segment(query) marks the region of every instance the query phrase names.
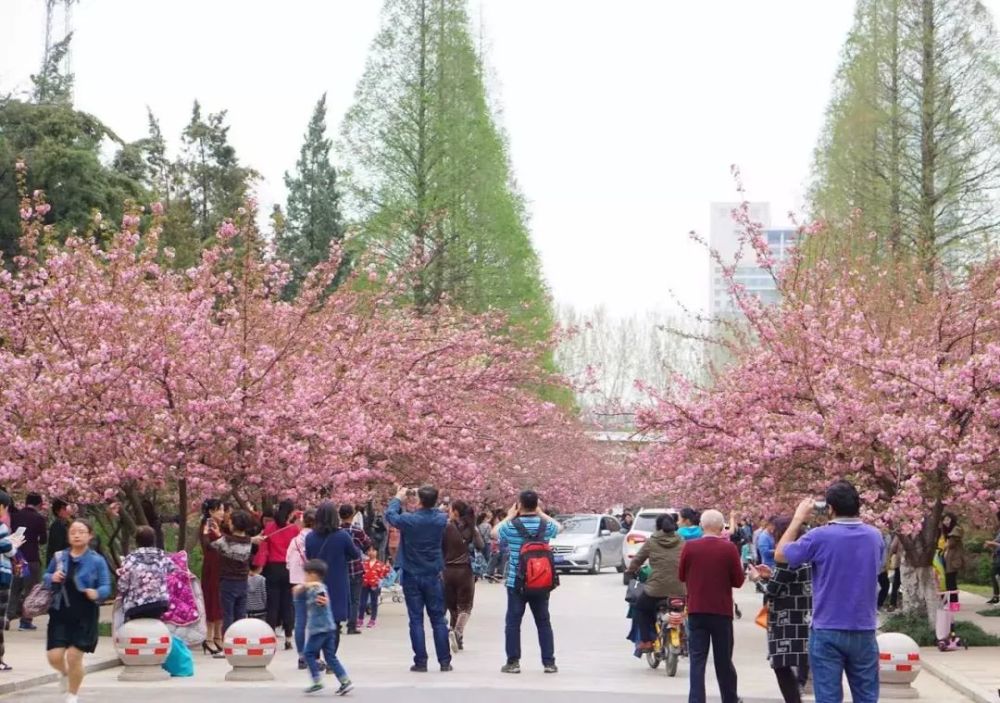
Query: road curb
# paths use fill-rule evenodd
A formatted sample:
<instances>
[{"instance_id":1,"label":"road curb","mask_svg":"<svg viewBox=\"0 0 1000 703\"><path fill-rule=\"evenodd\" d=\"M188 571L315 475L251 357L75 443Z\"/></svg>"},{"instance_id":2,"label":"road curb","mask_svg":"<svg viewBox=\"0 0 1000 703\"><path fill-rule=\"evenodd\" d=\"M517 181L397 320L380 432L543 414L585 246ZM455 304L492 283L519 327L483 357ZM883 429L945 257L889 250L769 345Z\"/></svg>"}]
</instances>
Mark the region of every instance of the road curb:
<instances>
[{"instance_id":1,"label":"road curb","mask_svg":"<svg viewBox=\"0 0 1000 703\"><path fill-rule=\"evenodd\" d=\"M4 683L0 683L0 695L5 695L58 682L58 674L54 673L50 673L29 678ZM97 661L89 664L85 666L85 673L92 673L114 668L121 666L120 660L116 657Z\"/></svg>"},{"instance_id":2,"label":"road curb","mask_svg":"<svg viewBox=\"0 0 1000 703\"><path fill-rule=\"evenodd\" d=\"M921 660L922 668L961 694L978 703L995 703L995 701L983 692L979 687L964 681L962 676L954 672L947 667L932 662L926 659Z\"/></svg>"}]
</instances>

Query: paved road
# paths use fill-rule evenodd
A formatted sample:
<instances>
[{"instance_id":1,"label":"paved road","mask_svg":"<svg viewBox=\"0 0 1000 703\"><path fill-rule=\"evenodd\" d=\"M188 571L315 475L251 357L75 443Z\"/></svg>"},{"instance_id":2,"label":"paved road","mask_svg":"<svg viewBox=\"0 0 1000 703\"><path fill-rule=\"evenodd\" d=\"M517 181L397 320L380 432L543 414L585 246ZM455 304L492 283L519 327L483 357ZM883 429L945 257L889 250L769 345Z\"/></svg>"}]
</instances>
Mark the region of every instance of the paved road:
<instances>
[{"instance_id":1,"label":"paved road","mask_svg":"<svg viewBox=\"0 0 1000 703\"><path fill-rule=\"evenodd\" d=\"M474 703L507 703L517 693L542 694L547 703L608 701L608 694L626 694L636 702L681 703L687 699L687 662L682 660L677 678L670 678L631 656L631 645L624 640L628 627L620 575L609 572L600 576L575 575L563 578L563 585L552 597L559 675L542 674L534 625L526 615L521 676L501 675L498 668L504 663L503 640L504 589L487 583L478 588L476 606L466 637L466 650L455 657L453 673L412 674L407 670L411 663L404 608L401 604L384 603L379 627L356 637L345 637L340 653L357 687L350 697L378 703L398 703L402 694L413 703ZM273 702L276 694L297 696L307 682L304 672L296 671L294 654L280 651L271 668L277 680L264 684L228 684L223 681L227 663L197 655L195 678L146 685L118 683L116 670L94 674L85 681L82 702L132 703L148 698L165 703L211 700L226 692L244 703ZM780 701L771 670L766 663L764 633L752 621L760 602L748 586L737 595L746 616L736 623L736 664L745 703ZM921 676L921 698L939 703L963 703L967 701L924 672ZM62 703L54 685L12 695L0 700L22 703ZM709 680L710 700L719 700L710 667ZM331 690L318 695L333 698Z\"/></svg>"}]
</instances>

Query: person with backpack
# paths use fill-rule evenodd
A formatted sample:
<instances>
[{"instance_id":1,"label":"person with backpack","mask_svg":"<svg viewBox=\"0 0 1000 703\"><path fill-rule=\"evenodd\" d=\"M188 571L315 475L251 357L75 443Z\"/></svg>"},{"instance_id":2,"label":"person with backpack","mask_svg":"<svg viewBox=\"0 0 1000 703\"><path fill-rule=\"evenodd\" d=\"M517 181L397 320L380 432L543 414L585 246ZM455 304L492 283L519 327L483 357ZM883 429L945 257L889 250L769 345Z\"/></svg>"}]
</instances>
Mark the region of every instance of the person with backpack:
<instances>
[{"instance_id":1,"label":"person with backpack","mask_svg":"<svg viewBox=\"0 0 1000 703\"><path fill-rule=\"evenodd\" d=\"M532 490L521 491L518 502L509 510L507 517L494 528L494 536L509 545L508 565L506 582L508 598L506 617L506 648L507 662L501 669L501 673L520 674L521 640L521 625L526 608L530 607L537 629L544 673L558 673L555 658L554 637L549 610L549 596L559 583L549 541L559 533L561 526L540 508L538 494Z\"/></svg>"},{"instance_id":2,"label":"person with backpack","mask_svg":"<svg viewBox=\"0 0 1000 703\"><path fill-rule=\"evenodd\" d=\"M464 629L471 615L475 591L475 576L472 566L474 555L478 556L484 547L481 534L475 524L475 515L471 507L463 501L457 500L452 503L449 520L444 535L443 547L445 563L444 580L444 593L445 603L450 615L450 641L453 653L464 649Z\"/></svg>"},{"instance_id":3,"label":"person with backpack","mask_svg":"<svg viewBox=\"0 0 1000 703\"><path fill-rule=\"evenodd\" d=\"M415 661L410 670L416 673L427 673L428 657L424 624L424 610L431 623L436 654L442 672L453 671L442 579L444 564L442 544L448 516L437 508L439 492L434 486L423 486L416 492L421 508L412 512L403 513L403 502L412 492L402 486L389 504L385 516L385 522L401 531L399 559L404 597L408 613L410 637Z\"/></svg>"}]
</instances>

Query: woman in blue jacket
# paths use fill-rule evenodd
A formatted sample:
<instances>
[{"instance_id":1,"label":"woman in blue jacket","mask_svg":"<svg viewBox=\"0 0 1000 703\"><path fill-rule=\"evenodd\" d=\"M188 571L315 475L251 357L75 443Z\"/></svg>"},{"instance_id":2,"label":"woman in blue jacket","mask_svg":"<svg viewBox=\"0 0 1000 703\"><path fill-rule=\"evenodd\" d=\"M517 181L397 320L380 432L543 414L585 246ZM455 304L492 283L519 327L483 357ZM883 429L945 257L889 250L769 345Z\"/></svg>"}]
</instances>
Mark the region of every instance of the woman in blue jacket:
<instances>
[{"instance_id":1,"label":"woman in blue jacket","mask_svg":"<svg viewBox=\"0 0 1000 703\"><path fill-rule=\"evenodd\" d=\"M112 594L112 583L110 571L104 558L89 547L93 534L92 526L83 519L76 519L69 526L68 535L70 548L57 553L50 561L44 581L52 593L47 634L47 650L49 663L62 677L61 682L68 703L77 703L77 696L84 677L83 658L85 653L94 653L98 640L99 605Z\"/></svg>"},{"instance_id":2,"label":"woman in blue jacket","mask_svg":"<svg viewBox=\"0 0 1000 703\"><path fill-rule=\"evenodd\" d=\"M340 624L348 620L350 588L348 569L348 562L362 557L361 553L355 545L349 531L340 529L340 519L337 506L330 502L324 502L316 510L314 529L305 539L305 555L307 559L319 559L325 562L328 568L325 583L329 596L332 613L337 626L334 631L334 654L339 646Z\"/></svg>"}]
</instances>

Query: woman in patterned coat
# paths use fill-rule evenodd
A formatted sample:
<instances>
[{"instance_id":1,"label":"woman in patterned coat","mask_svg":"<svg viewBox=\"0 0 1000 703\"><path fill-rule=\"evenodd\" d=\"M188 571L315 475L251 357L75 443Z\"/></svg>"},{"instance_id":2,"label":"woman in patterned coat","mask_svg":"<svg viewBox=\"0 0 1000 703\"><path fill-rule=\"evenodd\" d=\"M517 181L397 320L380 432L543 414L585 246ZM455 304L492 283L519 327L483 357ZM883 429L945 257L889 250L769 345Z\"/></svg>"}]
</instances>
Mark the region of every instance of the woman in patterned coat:
<instances>
[{"instance_id":1,"label":"woman in patterned coat","mask_svg":"<svg viewBox=\"0 0 1000 703\"><path fill-rule=\"evenodd\" d=\"M790 569L787 564L778 562L764 584L768 611L767 639L768 643L768 658L776 677L785 703L800 703L802 690L808 680L808 645L812 606L811 565L805 564L797 569ZM778 543L791 522L789 518L782 517L775 520L774 542Z\"/></svg>"}]
</instances>

